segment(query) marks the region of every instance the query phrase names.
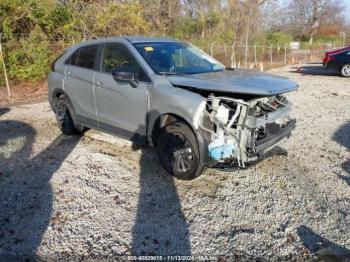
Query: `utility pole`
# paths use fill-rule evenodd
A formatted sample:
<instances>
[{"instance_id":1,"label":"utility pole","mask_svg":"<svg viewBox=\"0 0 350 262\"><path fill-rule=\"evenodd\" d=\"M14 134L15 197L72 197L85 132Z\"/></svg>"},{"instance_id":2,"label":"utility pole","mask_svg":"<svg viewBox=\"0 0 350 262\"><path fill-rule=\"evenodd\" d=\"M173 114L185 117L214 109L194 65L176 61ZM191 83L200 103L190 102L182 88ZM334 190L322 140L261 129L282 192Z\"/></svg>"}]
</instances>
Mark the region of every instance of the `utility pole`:
<instances>
[{"instance_id":1,"label":"utility pole","mask_svg":"<svg viewBox=\"0 0 350 262\"><path fill-rule=\"evenodd\" d=\"M340 37L344 38L343 39L343 47L345 47L345 45L346 33L343 31L340 32Z\"/></svg>"},{"instance_id":2,"label":"utility pole","mask_svg":"<svg viewBox=\"0 0 350 262\"><path fill-rule=\"evenodd\" d=\"M8 79L5 63L3 55L2 46L2 33L0 33L0 55L2 62L3 69L4 73L5 79L7 90L8 96L11 97L11 92Z\"/></svg>"}]
</instances>

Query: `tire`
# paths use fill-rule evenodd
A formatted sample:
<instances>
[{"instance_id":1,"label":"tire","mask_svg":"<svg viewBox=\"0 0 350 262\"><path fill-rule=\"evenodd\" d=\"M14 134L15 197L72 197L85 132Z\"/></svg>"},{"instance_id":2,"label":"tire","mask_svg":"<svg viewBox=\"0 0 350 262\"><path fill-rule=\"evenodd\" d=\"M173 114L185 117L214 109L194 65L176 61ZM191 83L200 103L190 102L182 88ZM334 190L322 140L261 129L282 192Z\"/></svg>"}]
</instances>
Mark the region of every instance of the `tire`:
<instances>
[{"instance_id":1,"label":"tire","mask_svg":"<svg viewBox=\"0 0 350 262\"><path fill-rule=\"evenodd\" d=\"M189 126L183 122L179 121L168 125L161 129L157 139L157 149L160 161L162 165L170 174L179 179L184 180L191 180L199 176L203 171L204 167L200 161L198 145L195 135Z\"/></svg>"},{"instance_id":2,"label":"tire","mask_svg":"<svg viewBox=\"0 0 350 262\"><path fill-rule=\"evenodd\" d=\"M80 134L84 133L87 129L79 124L75 124L73 116L74 112L74 111L69 101L65 96L61 96L57 101L55 105L55 111L56 119L58 126L62 132L63 133L67 135Z\"/></svg>"},{"instance_id":3,"label":"tire","mask_svg":"<svg viewBox=\"0 0 350 262\"><path fill-rule=\"evenodd\" d=\"M344 77L350 77L350 63L346 63L348 64L344 64L341 68L340 70L340 74Z\"/></svg>"}]
</instances>

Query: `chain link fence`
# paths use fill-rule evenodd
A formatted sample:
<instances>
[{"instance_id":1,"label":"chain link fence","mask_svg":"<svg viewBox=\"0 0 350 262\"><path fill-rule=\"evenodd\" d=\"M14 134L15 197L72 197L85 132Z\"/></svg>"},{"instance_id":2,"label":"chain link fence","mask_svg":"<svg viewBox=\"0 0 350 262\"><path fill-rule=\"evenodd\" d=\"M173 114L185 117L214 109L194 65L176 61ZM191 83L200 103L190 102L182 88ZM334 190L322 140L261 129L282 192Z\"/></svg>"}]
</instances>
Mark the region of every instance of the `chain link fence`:
<instances>
[{"instance_id":1,"label":"chain link fence","mask_svg":"<svg viewBox=\"0 0 350 262\"><path fill-rule=\"evenodd\" d=\"M277 45L266 45L262 44L244 45L231 45L219 44L214 42L203 45L196 45L228 67L254 69L262 71L272 68L286 65L321 62L325 52L336 47L320 47L311 49L291 49L289 44ZM9 63L10 57L14 54L9 52L21 47L23 52L27 51L20 44L13 43L11 44L3 43L0 48L0 95L4 96L6 90L7 96L11 96L11 88L23 82L17 78L9 68ZM50 62L75 42L74 41L69 43L65 42L51 42L48 44L49 52L52 56L47 60L47 64L42 65L45 71L49 73ZM42 77L41 82L45 79L46 73ZM34 56L29 59L33 59L33 63L36 61ZM31 82L37 82L35 81L28 81Z\"/></svg>"},{"instance_id":2,"label":"chain link fence","mask_svg":"<svg viewBox=\"0 0 350 262\"><path fill-rule=\"evenodd\" d=\"M203 50L227 66L235 68L253 68L261 70L261 71L276 67L287 65L303 63L311 63L322 62L325 52L336 47L331 48L323 47L308 49L291 49L288 44L280 45L249 45L245 46L241 45L225 45L213 43L209 45L201 46Z\"/></svg>"}]
</instances>

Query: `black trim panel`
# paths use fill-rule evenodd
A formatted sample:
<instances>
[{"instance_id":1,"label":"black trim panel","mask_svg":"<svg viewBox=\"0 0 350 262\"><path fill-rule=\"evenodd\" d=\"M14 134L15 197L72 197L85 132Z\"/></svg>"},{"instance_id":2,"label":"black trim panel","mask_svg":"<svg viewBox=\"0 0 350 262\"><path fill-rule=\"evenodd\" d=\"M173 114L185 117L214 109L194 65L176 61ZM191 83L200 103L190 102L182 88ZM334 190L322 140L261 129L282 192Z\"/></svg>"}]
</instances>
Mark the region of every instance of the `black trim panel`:
<instances>
[{"instance_id":1,"label":"black trim panel","mask_svg":"<svg viewBox=\"0 0 350 262\"><path fill-rule=\"evenodd\" d=\"M296 120L290 120L287 125L280 130L277 134L269 135L266 137L256 142L256 144L255 149L257 154L260 155L264 153L264 151L274 146L275 145L284 138L290 136L292 130L295 128L296 124Z\"/></svg>"},{"instance_id":2,"label":"black trim panel","mask_svg":"<svg viewBox=\"0 0 350 262\"><path fill-rule=\"evenodd\" d=\"M207 166L210 162L209 152L208 147L209 143L208 140L202 132L198 129L195 133L197 140L199 149L200 159L201 163L205 166Z\"/></svg>"},{"instance_id":3,"label":"black trim panel","mask_svg":"<svg viewBox=\"0 0 350 262\"><path fill-rule=\"evenodd\" d=\"M121 128L106 124L102 123L99 123L99 129L106 132L111 134L116 135L123 138L137 143L146 145L147 143L147 137L138 133L129 131Z\"/></svg>"},{"instance_id":4,"label":"black trim panel","mask_svg":"<svg viewBox=\"0 0 350 262\"><path fill-rule=\"evenodd\" d=\"M93 120L89 118L78 115L76 115L76 121L80 124L87 127L92 128L97 128L97 120Z\"/></svg>"},{"instance_id":5,"label":"black trim panel","mask_svg":"<svg viewBox=\"0 0 350 262\"><path fill-rule=\"evenodd\" d=\"M76 116L77 122L82 125L91 128L102 131L103 132L118 136L125 139L132 141L139 144L147 145L147 141L148 141L146 136L135 132L131 132L127 130L107 124L101 123L97 126L97 121L84 117L80 116Z\"/></svg>"}]
</instances>

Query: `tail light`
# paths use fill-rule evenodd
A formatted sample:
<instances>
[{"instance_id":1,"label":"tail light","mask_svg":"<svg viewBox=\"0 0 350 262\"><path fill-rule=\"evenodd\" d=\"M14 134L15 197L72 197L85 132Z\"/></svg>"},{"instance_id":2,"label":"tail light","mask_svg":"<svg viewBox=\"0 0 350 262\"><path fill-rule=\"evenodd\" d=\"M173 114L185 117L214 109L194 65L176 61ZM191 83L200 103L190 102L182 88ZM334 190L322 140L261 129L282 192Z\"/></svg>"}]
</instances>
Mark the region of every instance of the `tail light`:
<instances>
[{"instance_id":1,"label":"tail light","mask_svg":"<svg viewBox=\"0 0 350 262\"><path fill-rule=\"evenodd\" d=\"M334 61L337 59L333 56L328 56L328 62L330 61Z\"/></svg>"},{"instance_id":2,"label":"tail light","mask_svg":"<svg viewBox=\"0 0 350 262\"><path fill-rule=\"evenodd\" d=\"M329 56L328 53L325 53L325 57L323 59L323 64L325 65L327 63L328 57Z\"/></svg>"},{"instance_id":3,"label":"tail light","mask_svg":"<svg viewBox=\"0 0 350 262\"><path fill-rule=\"evenodd\" d=\"M330 55L326 55L326 57L324 59L324 65L326 65L331 61L337 60L336 59L334 56Z\"/></svg>"}]
</instances>

